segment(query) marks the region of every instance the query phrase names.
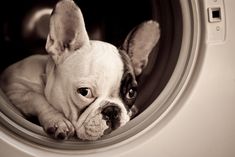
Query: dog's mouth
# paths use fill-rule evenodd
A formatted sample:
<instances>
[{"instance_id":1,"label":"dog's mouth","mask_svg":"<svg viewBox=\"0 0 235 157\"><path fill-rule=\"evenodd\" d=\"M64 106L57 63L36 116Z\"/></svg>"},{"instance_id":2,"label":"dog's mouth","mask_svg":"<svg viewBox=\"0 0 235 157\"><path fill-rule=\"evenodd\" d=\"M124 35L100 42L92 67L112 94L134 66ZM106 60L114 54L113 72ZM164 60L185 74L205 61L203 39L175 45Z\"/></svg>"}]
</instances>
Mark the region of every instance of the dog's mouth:
<instances>
[{"instance_id":1,"label":"dog's mouth","mask_svg":"<svg viewBox=\"0 0 235 157\"><path fill-rule=\"evenodd\" d=\"M111 103L107 103L107 104L96 107L96 105L92 105L87 108L80 116L76 126L76 131L78 138L79 138L83 140L96 140L103 136L104 135L106 135L110 133L114 130L126 124L130 119L130 118L125 110L119 105Z\"/></svg>"}]
</instances>

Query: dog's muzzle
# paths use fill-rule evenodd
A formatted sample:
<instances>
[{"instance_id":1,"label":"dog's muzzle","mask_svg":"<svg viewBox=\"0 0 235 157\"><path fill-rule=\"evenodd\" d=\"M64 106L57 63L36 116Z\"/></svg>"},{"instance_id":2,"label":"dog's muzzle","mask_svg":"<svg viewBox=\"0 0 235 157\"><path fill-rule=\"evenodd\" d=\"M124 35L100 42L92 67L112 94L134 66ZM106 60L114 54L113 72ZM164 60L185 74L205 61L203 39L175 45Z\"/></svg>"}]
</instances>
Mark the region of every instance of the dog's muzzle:
<instances>
[{"instance_id":1,"label":"dog's muzzle","mask_svg":"<svg viewBox=\"0 0 235 157\"><path fill-rule=\"evenodd\" d=\"M130 119L124 106L113 103L107 102L105 103L100 103L103 105L93 105L93 104L86 109L79 118L76 128L77 135L80 139L87 140L96 140L102 136L108 134L114 130L126 124Z\"/></svg>"}]
</instances>

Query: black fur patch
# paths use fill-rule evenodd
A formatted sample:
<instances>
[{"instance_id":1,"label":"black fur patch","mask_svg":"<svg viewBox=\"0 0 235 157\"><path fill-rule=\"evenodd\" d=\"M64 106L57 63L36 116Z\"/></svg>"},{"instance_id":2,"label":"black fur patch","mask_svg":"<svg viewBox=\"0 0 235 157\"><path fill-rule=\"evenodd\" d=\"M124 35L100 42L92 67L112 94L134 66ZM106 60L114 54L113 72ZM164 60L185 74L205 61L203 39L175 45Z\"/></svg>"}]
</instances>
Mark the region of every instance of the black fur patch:
<instances>
[{"instance_id":1,"label":"black fur patch","mask_svg":"<svg viewBox=\"0 0 235 157\"><path fill-rule=\"evenodd\" d=\"M120 95L123 101L127 106L126 106L128 110L130 110L134 103L136 99L137 93L137 83L136 79L132 65L131 60L127 54L124 50L119 50L119 52L123 61L124 65L124 70L121 83L120 91ZM129 96L128 98L128 93L131 89L133 91L131 92L136 92L135 96L131 98Z\"/></svg>"}]
</instances>

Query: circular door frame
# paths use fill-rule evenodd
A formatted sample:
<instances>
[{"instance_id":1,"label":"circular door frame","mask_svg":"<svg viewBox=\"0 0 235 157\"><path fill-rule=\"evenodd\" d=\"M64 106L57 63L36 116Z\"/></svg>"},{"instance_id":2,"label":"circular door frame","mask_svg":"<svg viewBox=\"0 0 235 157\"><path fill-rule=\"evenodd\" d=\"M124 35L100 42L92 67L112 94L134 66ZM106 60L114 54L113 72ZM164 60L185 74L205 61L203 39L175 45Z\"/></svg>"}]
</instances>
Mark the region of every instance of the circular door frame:
<instances>
[{"instance_id":1,"label":"circular door frame","mask_svg":"<svg viewBox=\"0 0 235 157\"><path fill-rule=\"evenodd\" d=\"M186 1L180 0L182 13L183 31L182 43L179 58L172 76L164 89L156 100L142 113L134 119L127 125L102 139L96 142L86 142L86 144L80 144L78 145L72 141L63 142L55 147L56 141L47 137L42 131L42 127L38 127L35 132L28 131L26 126L28 126L30 122L25 120L22 125L17 124L18 119L23 118L18 114L16 114L12 108L10 115L11 119L3 113L7 113L1 107L1 116L0 121L6 129L1 129L7 134L21 134L21 141L27 145L31 149L36 149L34 150L50 153L57 153L70 154L75 152L77 154L106 153L114 151L117 153L122 153L129 149L132 149L141 142L142 143L150 138L155 134L157 134L156 130L159 130L177 113L173 112L175 108L184 105L178 103L183 96L185 91L190 83L195 68L195 64L197 61L198 51L201 39L201 30L200 15L198 11L199 5L196 1ZM9 105L9 104L4 97L0 97L1 105ZM45 140L47 143L47 148L44 144ZM37 142L37 138L43 139ZM69 150L64 148L69 146L70 146Z\"/></svg>"}]
</instances>

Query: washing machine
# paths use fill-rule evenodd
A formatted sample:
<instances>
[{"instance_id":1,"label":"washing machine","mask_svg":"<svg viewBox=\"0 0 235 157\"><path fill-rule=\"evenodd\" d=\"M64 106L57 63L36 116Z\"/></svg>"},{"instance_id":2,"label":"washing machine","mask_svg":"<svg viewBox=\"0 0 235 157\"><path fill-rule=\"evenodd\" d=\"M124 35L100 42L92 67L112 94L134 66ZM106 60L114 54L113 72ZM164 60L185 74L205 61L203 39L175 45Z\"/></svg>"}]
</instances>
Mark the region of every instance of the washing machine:
<instances>
[{"instance_id":1,"label":"washing machine","mask_svg":"<svg viewBox=\"0 0 235 157\"><path fill-rule=\"evenodd\" d=\"M145 156L152 157L199 157L235 157L235 151L235 29L235 0L142 0L138 1L130 0L103 0L99 1L81 0L76 2L81 7L89 34L92 38L107 41L115 45L119 45L130 29L137 24L145 20L152 19L159 21L161 29L161 36L160 41L151 54L146 70L139 79L140 85L139 90L140 92L135 104L138 108L138 112L129 123L96 141L83 141L71 139L66 141L57 141L47 136L40 125L32 119L26 119L16 110L2 91L0 91L0 122L1 126L0 137L0 157L29 157L56 156L61 157L84 156L141 157ZM44 53L44 46L48 28L48 21L51 10L57 1L35 0L36 1L24 0L18 1L8 0L1 5L1 47L2 51L1 64L1 71L7 66L29 55L36 53Z\"/></svg>"}]
</instances>

